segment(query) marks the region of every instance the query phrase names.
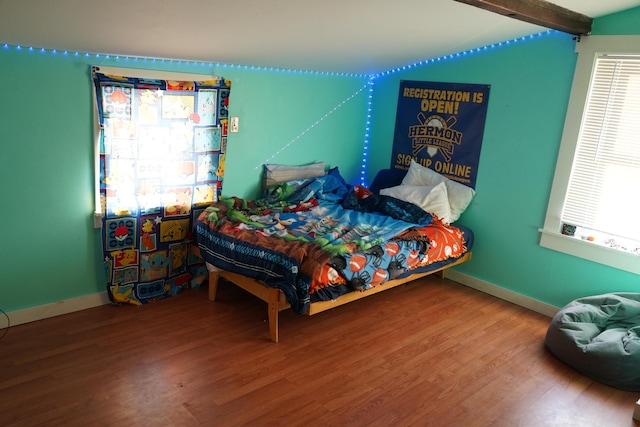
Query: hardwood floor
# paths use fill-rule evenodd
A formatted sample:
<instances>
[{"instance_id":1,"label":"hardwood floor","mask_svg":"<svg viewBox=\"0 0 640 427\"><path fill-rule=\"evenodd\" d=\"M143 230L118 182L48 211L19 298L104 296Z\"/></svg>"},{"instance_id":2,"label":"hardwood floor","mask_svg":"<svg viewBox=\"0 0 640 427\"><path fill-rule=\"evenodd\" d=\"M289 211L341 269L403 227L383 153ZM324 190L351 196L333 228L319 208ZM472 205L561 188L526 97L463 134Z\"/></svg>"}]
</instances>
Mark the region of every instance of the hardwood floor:
<instances>
[{"instance_id":1,"label":"hardwood floor","mask_svg":"<svg viewBox=\"0 0 640 427\"><path fill-rule=\"evenodd\" d=\"M591 381L555 359L544 348L543 342L549 318L440 278L427 278L309 318L287 311L280 314L280 343L269 342L265 304L228 283L220 282L217 302L207 301L206 288L190 290L169 299L142 306L103 306L11 328L0 344L0 426L205 426L266 425L307 426L635 426L632 415L640 393L625 392Z\"/></svg>"}]
</instances>

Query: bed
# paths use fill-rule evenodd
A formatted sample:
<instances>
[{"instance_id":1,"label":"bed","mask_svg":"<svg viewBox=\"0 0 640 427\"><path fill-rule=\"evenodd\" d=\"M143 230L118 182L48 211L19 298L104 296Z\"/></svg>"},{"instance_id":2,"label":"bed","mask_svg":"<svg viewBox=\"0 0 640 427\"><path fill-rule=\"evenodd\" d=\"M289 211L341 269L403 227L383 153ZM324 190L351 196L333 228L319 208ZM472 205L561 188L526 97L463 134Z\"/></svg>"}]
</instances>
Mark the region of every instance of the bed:
<instances>
[{"instance_id":1,"label":"bed","mask_svg":"<svg viewBox=\"0 0 640 427\"><path fill-rule=\"evenodd\" d=\"M206 208L194 223L197 245L191 249L206 261L209 269L209 299L215 301L219 279L223 278L266 302L268 306L268 319L270 339L279 342L278 313L288 308L300 314L313 315L444 270L470 260L473 235L471 230L450 220L460 217L453 213L449 198L455 191L440 193L432 187L448 187L466 191L462 213L476 192L457 187L461 185L429 171L430 178L425 180L423 168L412 164L408 172L392 170L380 171L369 188L348 185L336 167L324 173L324 164L313 173L285 173L273 182L269 169L265 170L265 193L262 199L248 200L235 197L224 198ZM407 187L417 187L418 200L407 191ZM432 178L441 181L433 186ZM417 183L410 180L420 177Z\"/></svg>"}]
</instances>

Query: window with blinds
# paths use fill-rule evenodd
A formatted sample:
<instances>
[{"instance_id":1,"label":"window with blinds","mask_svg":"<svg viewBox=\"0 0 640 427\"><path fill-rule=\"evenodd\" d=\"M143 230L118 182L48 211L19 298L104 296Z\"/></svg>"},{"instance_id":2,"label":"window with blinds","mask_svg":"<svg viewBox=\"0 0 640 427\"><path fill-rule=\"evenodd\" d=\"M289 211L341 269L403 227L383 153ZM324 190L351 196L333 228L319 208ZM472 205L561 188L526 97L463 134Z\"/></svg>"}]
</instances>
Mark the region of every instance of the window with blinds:
<instances>
[{"instance_id":1,"label":"window with blinds","mask_svg":"<svg viewBox=\"0 0 640 427\"><path fill-rule=\"evenodd\" d=\"M543 226L540 230L540 246L640 275L640 198L638 190L640 186L640 35L604 35L579 37L576 43L577 60L548 206Z\"/></svg>"},{"instance_id":2,"label":"window with blinds","mask_svg":"<svg viewBox=\"0 0 640 427\"><path fill-rule=\"evenodd\" d=\"M610 234L612 239L625 238L640 241L640 222L637 217L640 212L640 198L637 193L640 182L640 55L614 56L599 53L596 57L570 178L562 215L562 222L586 229L599 236Z\"/></svg>"}]
</instances>

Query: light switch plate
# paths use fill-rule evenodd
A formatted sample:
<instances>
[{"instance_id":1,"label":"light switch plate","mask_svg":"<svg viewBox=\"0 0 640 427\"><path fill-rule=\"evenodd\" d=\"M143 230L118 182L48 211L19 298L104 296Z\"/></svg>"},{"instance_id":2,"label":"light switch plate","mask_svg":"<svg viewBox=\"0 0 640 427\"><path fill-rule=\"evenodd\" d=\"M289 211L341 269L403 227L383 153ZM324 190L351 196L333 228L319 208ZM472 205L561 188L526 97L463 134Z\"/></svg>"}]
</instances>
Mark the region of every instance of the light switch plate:
<instances>
[{"instance_id":1,"label":"light switch plate","mask_svg":"<svg viewBox=\"0 0 640 427\"><path fill-rule=\"evenodd\" d=\"M235 116L232 116L228 119L230 119L229 124L229 131L232 132L238 132L239 124L239 117Z\"/></svg>"}]
</instances>

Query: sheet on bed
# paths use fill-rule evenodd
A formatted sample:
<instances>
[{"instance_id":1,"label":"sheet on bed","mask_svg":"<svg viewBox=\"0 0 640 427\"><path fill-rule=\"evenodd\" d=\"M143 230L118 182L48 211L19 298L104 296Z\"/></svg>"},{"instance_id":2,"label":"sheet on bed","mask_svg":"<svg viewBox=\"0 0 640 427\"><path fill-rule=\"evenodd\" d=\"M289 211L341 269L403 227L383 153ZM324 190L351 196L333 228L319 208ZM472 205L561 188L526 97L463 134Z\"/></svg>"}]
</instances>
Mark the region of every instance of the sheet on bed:
<instances>
[{"instance_id":1,"label":"sheet on bed","mask_svg":"<svg viewBox=\"0 0 640 427\"><path fill-rule=\"evenodd\" d=\"M455 227L446 226L439 221L434 221L431 215L411 204L386 196L371 195L365 199L354 198L354 191L328 175L321 177L285 183L271 188L266 198L258 200L223 199L207 208L196 222L195 229L199 246L206 261L217 267L249 276L281 289L294 310L303 313L311 300L331 299L349 291L367 289L415 269L446 258L457 257L466 251L463 234Z\"/></svg>"}]
</instances>

